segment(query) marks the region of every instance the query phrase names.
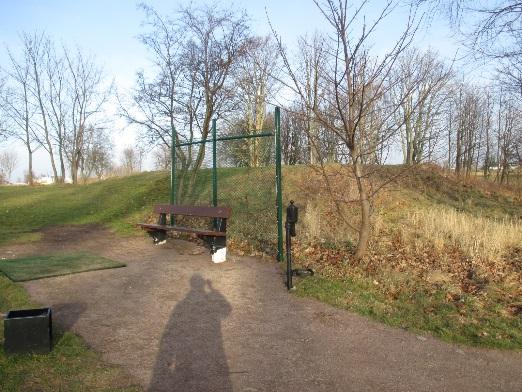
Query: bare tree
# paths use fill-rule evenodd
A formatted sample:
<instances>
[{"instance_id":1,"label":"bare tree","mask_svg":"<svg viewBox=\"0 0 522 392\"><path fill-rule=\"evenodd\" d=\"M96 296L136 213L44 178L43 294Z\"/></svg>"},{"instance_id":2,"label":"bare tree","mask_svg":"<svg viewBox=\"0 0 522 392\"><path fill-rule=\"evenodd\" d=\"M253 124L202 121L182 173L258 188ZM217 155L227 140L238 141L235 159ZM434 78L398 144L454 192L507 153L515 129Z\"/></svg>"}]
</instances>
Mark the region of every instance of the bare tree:
<instances>
[{"instance_id":1,"label":"bare tree","mask_svg":"<svg viewBox=\"0 0 522 392\"><path fill-rule=\"evenodd\" d=\"M99 127L93 127L92 125L87 128L86 135L86 145L83 152L80 164L80 176L85 183L94 174L98 180L99 180L112 169L112 153L113 145L107 133L106 129Z\"/></svg>"},{"instance_id":2,"label":"bare tree","mask_svg":"<svg viewBox=\"0 0 522 392\"><path fill-rule=\"evenodd\" d=\"M146 12L146 25L150 28L149 32L140 35L140 40L150 51L152 55L152 63L155 74L151 79L142 71L138 72L131 102L127 103L120 97L121 114L129 123L137 125L142 131L143 139L150 145L163 144L170 147L172 136L172 131L176 128L177 114L180 110L178 105L179 95L178 89L183 69L181 61L183 48L181 34L173 21L160 15L151 7L141 3L140 7Z\"/></svg>"},{"instance_id":3,"label":"bare tree","mask_svg":"<svg viewBox=\"0 0 522 392\"><path fill-rule=\"evenodd\" d=\"M392 121L401 104L404 97L392 102L387 102L383 99L389 91L399 80L395 80L392 71L397 59L410 43L416 28L415 15L412 13L406 22L404 30L389 52L380 57L371 57L369 51L370 39L377 28L393 10L395 3L388 0L374 22L368 25L357 18L363 15L368 2L364 1L357 7L350 7L348 1L314 0L317 7L332 28L332 35L323 53L322 67L321 71L323 76L315 88L319 100L325 104L310 107L308 98L306 81L299 77L289 60L280 41L280 49L291 80L291 86L305 106L313 111L315 121L336 136L343 143L340 151L344 173L353 177L357 186L358 196L357 201L347 198L334 200L340 213L342 213L341 204L357 202L360 210L360 221L356 224L346 221L358 234L358 242L355 257L364 257L367 250L371 232L371 220L373 199L384 184L376 184L373 177L374 169L370 166L364 164L369 156L375 156L381 146L389 142L398 131L398 125ZM357 26L361 29L356 34L357 22L362 22Z\"/></svg>"},{"instance_id":4,"label":"bare tree","mask_svg":"<svg viewBox=\"0 0 522 392\"><path fill-rule=\"evenodd\" d=\"M474 86L468 85L464 83L459 83L455 91L456 97L456 104L454 120L455 171L457 175L464 175L468 178L472 171L476 154L478 153L480 144L478 139L480 127L480 121L482 110L482 96L481 91Z\"/></svg>"},{"instance_id":5,"label":"bare tree","mask_svg":"<svg viewBox=\"0 0 522 392\"><path fill-rule=\"evenodd\" d=\"M181 11L180 20L185 31L190 33L190 37L185 46L189 54L187 66L195 71L192 75L194 85L190 82L190 91L194 87L200 90L197 95L202 97L201 106L190 115L193 122L188 123L189 129L196 128L202 140L206 140L210 132L212 119L222 115L230 109L230 103L234 95L234 85L231 77L235 69L240 63L240 59L246 54L249 30L245 13L241 11L237 12L230 9L217 9L208 5L201 8L185 8ZM205 154L205 145L201 144L197 152L192 167L192 175L188 178L187 192L191 192L196 176L196 170L201 167Z\"/></svg>"},{"instance_id":6,"label":"bare tree","mask_svg":"<svg viewBox=\"0 0 522 392\"><path fill-rule=\"evenodd\" d=\"M498 117L497 142L497 157L498 167L496 179L501 183L508 183L511 167L517 165L519 156L518 157L520 134L522 133L520 123L522 116L522 112L520 108L513 99L506 99L499 108Z\"/></svg>"},{"instance_id":7,"label":"bare tree","mask_svg":"<svg viewBox=\"0 0 522 392\"><path fill-rule=\"evenodd\" d=\"M159 170L165 170L170 169L171 163L171 151L169 147L163 144L157 146L154 152L154 167Z\"/></svg>"},{"instance_id":8,"label":"bare tree","mask_svg":"<svg viewBox=\"0 0 522 392\"><path fill-rule=\"evenodd\" d=\"M44 64L46 91L47 110L51 132L51 136L56 147L60 169L59 176L55 179L59 183L64 183L66 175L66 158L65 154L67 130L70 123L70 109L74 106L70 99L71 95L67 95L68 79L70 75L68 72L65 57L59 55L50 39L45 48L45 66Z\"/></svg>"},{"instance_id":9,"label":"bare tree","mask_svg":"<svg viewBox=\"0 0 522 392\"><path fill-rule=\"evenodd\" d=\"M123 170L125 174L130 174L141 171L141 160L142 158L140 153L137 149L132 146L127 146L122 152L121 159L121 163Z\"/></svg>"},{"instance_id":10,"label":"bare tree","mask_svg":"<svg viewBox=\"0 0 522 392\"><path fill-rule=\"evenodd\" d=\"M463 39L463 42L473 55L477 57L492 60L498 64L498 70L505 87L522 95L522 53L520 49L522 42L522 2L511 0L499 0L495 1L481 0L411 0L417 4L428 4L435 11L440 11L448 17L454 27Z\"/></svg>"},{"instance_id":11,"label":"bare tree","mask_svg":"<svg viewBox=\"0 0 522 392\"><path fill-rule=\"evenodd\" d=\"M32 186L34 182L33 165L33 154L38 148L36 141L35 132L33 125L33 119L35 111L30 101L30 78L31 66L30 59L26 56L19 62L8 49L8 54L10 61L10 65L6 72L8 79L4 92L0 98L0 110L2 110L4 121L4 135L19 141L26 147L28 158L27 182Z\"/></svg>"},{"instance_id":12,"label":"bare tree","mask_svg":"<svg viewBox=\"0 0 522 392\"><path fill-rule=\"evenodd\" d=\"M311 163L309 157L309 150L310 144L307 138L303 136L303 130L309 126L309 117L307 113L303 113L302 105L298 102L294 102L289 109L284 111L281 117L282 118L281 131L282 132L281 139L283 164L290 165Z\"/></svg>"},{"instance_id":13,"label":"bare tree","mask_svg":"<svg viewBox=\"0 0 522 392\"><path fill-rule=\"evenodd\" d=\"M213 119L230 110L233 103L234 87L231 77L246 51L248 34L247 18L244 13L209 6L181 8L173 20L161 16L149 6L141 5L146 12L148 25L152 30L141 37L143 42L152 53L156 75L151 79L147 78L143 72L139 74L132 105L128 106L122 103L122 114L132 124L138 125L145 133L144 139L153 145L160 143L170 146L174 130L176 137L175 143L199 139L207 140ZM183 172L188 173L185 181L180 181L181 196L192 188L197 170L201 167L205 154L205 144L176 149L177 160Z\"/></svg>"},{"instance_id":14,"label":"bare tree","mask_svg":"<svg viewBox=\"0 0 522 392\"><path fill-rule=\"evenodd\" d=\"M111 88L105 88L102 70L95 63L93 58L86 56L78 49L73 53L62 47L58 52L50 38L44 34L23 34L21 39L22 47L21 59L17 60L8 49L11 65L7 72L8 78L8 91L2 98L3 110L8 121L9 134L23 142L28 150L29 158L29 180L32 172L32 154L36 148L43 147L48 153L55 182L63 182L65 177L66 162L70 168L73 182L77 183L79 166L85 147L84 138L87 121L94 124L97 120L96 116L109 95Z\"/></svg>"},{"instance_id":15,"label":"bare tree","mask_svg":"<svg viewBox=\"0 0 522 392\"><path fill-rule=\"evenodd\" d=\"M482 169L484 178L489 178L491 172L491 168L494 162L493 153L493 139L492 135L493 121L493 95L487 90L484 95L484 101L481 119L481 129L482 137L481 144L482 156L476 160L482 158Z\"/></svg>"},{"instance_id":16,"label":"bare tree","mask_svg":"<svg viewBox=\"0 0 522 392\"><path fill-rule=\"evenodd\" d=\"M450 70L442 61L438 60L436 54L430 51L422 53L416 49L411 49L403 53L394 72L398 73L397 78L399 82L390 90L391 94L390 99L401 102L400 108L396 111L397 121L401 130L401 143L403 154L403 162L408 165L417 164L426 159L432 158L433 151L442 134L443 126L441 121L442 117L442 109L448 91L444 89L450 79L451 75Z\"/></svg>"},{"instance_id":17,"label":"bare tree","mask_svg":"<svg viewBox=\"0 0 522 392\"><path fill-rule=\"evenodd\" d=\"M12 173L16 167L17 163L17 156L14 152L10 151L2 151L0 154L0 184L2 180L5 182L9 182L11 177Z\"/></svg>"},{"instance_id":18,"label":"bare tree","mask_svg":"<svg viewBox=\"0 0 522 392\"><path fill-rule=\"evenodd\" d=\"M70 120L66 134L66 146L65 151L71 172L71 176L73 183L77 183L80 165L86 142L86 133L88 122L95 122L96 115L100 112L102 107L106 102L112 90L112 86L108 87L104 87L103 70L96 65L93 58L86 56L78 49L74 54L64 49L64 54L69 75L67 91L71 105L70 108Z\"/></svg>"},{"instance_id":19,"label":"bare tree","mask_svg":"<svg viewBox=\"0 0 522 392\"><path fill-rule=\"evenodd\" d=\"M53 173L53 178L56 183L58 177L58 173L55 161L53 141L51 136L51 132L48 120L48 114L46 104L46 93L43 78L45 71L45 54L49 51L50 43L49 39L43 34L36 33L33 35L24 34L22 39L26 58L28 59L30 66L30 83L28 84L40 121L35 121L35 127L37 131L35 134L39 143L48 153Z\"/></svg>"},{"instance_id":20,"label":"bare tree","mask_svg":"<svg viewBox=\"0 0 522 392\"><path fill-rule=\"evenodd\" d=\"M326 37L316 33L311 37L301 37L298 42L299 48L299 53L298 62L300 65L298 70L301 79L305 82L303 87L304 97L306 101L302 108L306 115L305 120L305 126L308 143L308 150L309 162L314 165L319 163L320 145L321 141L326 139L320 137L320 126L315 118L315 113L318 109L319 105L320 85L324 82L320 79L326 75L323 74L324 68L325 55L324 51L327 50Z\"/></svg>"},{"instance_id":21,"label":"bare tree","mask_svg":"<svg viewBox=\"0 0 522 392\"><path fill-rule=\"evenodd\" d=\"M264 37L252 37L247 42L245 55L239 63L236 79L238 90L237 96L245 116L246 129L249 134L255 134L261 131L265 125L267 100L276 92L278 86L277 75L277 70L281 67L278 63L279 59L279 54L276 44L270 36ZM260 165L260 140L256 138L249 139L250 160L249 165L254 167Z\"/></svg>"}]
</instances>

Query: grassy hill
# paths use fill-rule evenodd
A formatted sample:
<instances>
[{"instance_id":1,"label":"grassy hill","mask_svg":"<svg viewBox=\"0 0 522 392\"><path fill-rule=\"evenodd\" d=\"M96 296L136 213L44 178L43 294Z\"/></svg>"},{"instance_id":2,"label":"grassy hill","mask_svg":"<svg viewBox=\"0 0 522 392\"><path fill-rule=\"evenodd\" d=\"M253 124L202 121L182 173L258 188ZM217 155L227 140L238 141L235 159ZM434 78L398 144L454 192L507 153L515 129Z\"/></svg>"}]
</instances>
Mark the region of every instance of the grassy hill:
<instances>
[{"instance_id":1,"label":"grassy hill","mask_svg":"<svg viewBox=\"0 0 522 392\"><path fill-rule=\"evenodd\" d=\"M335 201L355 197L354 185L333 168L328 173L332 186L327 190L322 174L306 167L295 166L283 169L285 203L293 198L301 209L295 248L296 262L301 265L314 268L319 274L298 283L297 294L314 297L336 306L353 310L392 325L419 331L428 331L444 339L482 346L522 349L522 196L519 188L502 186L476 178L464 181L435 167L424 167L408 173L389 185L374 202L374 231L368 258L362 262L351 257L357 234L349 227L358 221L357 205L349 203L335 206ZM169 174L165 172L151 172L79 186L0 187L0 243L37 240L39 229L47 225L98 223L105 225L123 235L144 235L133 226L136 222L156 219L150 214L155 203L168 201ZM219 179L220 203L233 207L229 246L239 252L275 254L275 199L272 169L221 169ZM185 202L207 205L210 199L210 173L204 170L196 181L195 192ZM376 178L386 178L402 168L381 168Z\"/></svg>"},{"instance_id":2,"label":"grassy hill","mask_svg":"<svg viewBox=\"0 0 522 392\"><path fill-rule=\"evenodd\" d=\"M104 224L125 234L133 231L132 224L138 222L138 217L147 213L152 203L165 199L168 191L168 179L165 174L153 173L112 179L83 186L61 185L29 187L0 187L0 198L2 202L0 220L0 237L2 242L14 241L22 241L28 237L32 237L37 230L48 225L99 223Z\"/></svg>"},{"instance_id":3,"label":"grassy hill","mask_svg":"<svg viewBox=\"0 0 522 392\"><path fill-rule=\"evenodd\" d=\"M152 215L152 206L157 203L169 201L169 174L165 172L148 172L121 178L114 178L81 186L63 185L28 187L23 186L9 187L0 187L0 244L12 241L24 241L38 238L38 229L48 225L81 224L96 223L105 225L122 234L134 234L142 232L136 229L135 224L147 220L153 221L158 218ZM242 169L221 169L219 179L219 203L232 206L234 210L234 218L231 222L230 229L236 240L247 238L260 249L267 249L276 241L275 224L275 198L273 172L270 168L256 169L254 174L250 173L248 168ZM203 170L197 178L192 194L183 199L183 203L209 205L211 198L210 170ZM251 221L256 221L258 225L252 225Z\"/></svg>"}]
</instances>

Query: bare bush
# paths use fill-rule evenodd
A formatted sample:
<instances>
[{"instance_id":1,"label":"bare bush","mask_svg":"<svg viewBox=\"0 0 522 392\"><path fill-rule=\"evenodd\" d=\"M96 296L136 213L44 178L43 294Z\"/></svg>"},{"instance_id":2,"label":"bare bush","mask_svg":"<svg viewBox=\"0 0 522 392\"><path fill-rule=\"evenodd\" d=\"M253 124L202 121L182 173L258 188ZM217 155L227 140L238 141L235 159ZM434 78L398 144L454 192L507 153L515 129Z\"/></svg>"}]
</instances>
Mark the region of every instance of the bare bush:
<instances>
[{"instance_id":1,"label":"bare bush","mask_svg":"<svg viewBox=\"0 0 522 392\"><path fill-rule=\"evenodd\" d=\"M1 182L9 182L11 177L12 173L16 167L18 161L17 156L14 152L10 151L2 151L0 154L0 172Z\"/></svg>"},{"instance_id":2,"label":"bare bush","mask_svg":"<svg viewBox=\"0 0 522 392\"><path fill-rule=\"evenodd\" d=\"M401 80L402 76L393 74L394 67L401 55L410 44L416 30L417 22L413 9L405 25L404 30L392 47L385 55L379 57L369 55L370 38L377 28L391 13L396 3L387 0L374 22L368 25L361 19L368 3L363 1L357 7L351 7L348 1L315 0L318 9L331 27L330 40L316 40L311 43L317 47L313 51L319 58L314 61L317 75L310 79L291 63L282 42L278 41L281 54L291 81L289 85L307 112L313 114L312 121L334 136L338 145L332 158L341 163L339 167L343 174L354 178L358 192L357 201L337 194L334 198L337 211L341 216L345 205L356 202L359 206L360 220L356 223L345 220L346 224L358 233L358 242L355 257L363 257L366 253L371 233L372 200L387 181L375 181L373 164L381 163L383 154L399 131L401 125L393 121L409 91L404 91L402 95L393 100L386 100L387 95ZM329 179L325 172L326 185L329 186Z\"/></svg>"}]
</instances>

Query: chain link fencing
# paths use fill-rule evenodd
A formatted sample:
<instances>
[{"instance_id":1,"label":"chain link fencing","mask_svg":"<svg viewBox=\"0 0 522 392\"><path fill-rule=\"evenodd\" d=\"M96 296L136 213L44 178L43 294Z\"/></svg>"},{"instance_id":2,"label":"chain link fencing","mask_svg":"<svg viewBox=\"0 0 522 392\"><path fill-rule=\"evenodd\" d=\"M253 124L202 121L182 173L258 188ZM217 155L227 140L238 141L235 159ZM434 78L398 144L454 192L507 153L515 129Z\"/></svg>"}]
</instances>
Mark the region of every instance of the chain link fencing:
<instances>
[{"instance_id":1,"label":"chain link fencing","mask_svg":"<svg viewBox=\"0 0 522 392\"><path fill-rule=\"evenodd\" d=\"M179 143L176 147L174 182L174 194L170 197L173 203L182 205L227 206L232 208L232 216L228 223L227 236L230 248L260 252L281 258L282 240L282 223L277 214L281 215L282 207L278 203L281 199L278 195L278 174L280 176L280 147L277 142L279 121L276 121L275 131L246 132L241 135L228 135L217 132L215 122L213 135L204 142ZM212 225L211 221L202 224L200 220L183 217L180 221L176 220L176 224L187 224L194 228L209 229Z\"/></svg>"}]
</instances>

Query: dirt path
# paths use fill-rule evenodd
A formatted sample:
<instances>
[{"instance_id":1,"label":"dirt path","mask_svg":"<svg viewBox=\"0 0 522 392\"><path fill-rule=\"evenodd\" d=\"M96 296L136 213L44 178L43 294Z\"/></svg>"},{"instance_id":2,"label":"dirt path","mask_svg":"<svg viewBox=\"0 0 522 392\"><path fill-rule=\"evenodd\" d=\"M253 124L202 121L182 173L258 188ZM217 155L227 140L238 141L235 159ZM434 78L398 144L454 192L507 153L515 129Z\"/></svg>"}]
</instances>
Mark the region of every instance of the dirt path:
<instances>
[{"instance_id":1,"label":"dirt path","mask_svg":"<svg viewBox=\"0 0 522 392\"><path fill-rule=\"evenodd\" d=\"M90 272L29 282L24 285L39 303L53 305L55 320L80 335L109 362L122 366L148 390L155 391L480 391L522 391L522 354L460 347L378 324L367 319L311 300L301 299L286 293L280 272L274 264L244 257L233 257L224 264L212 265L206 252L189 242L175 241L156 248L145 238L120 238L96 227L56 228L46 230L41 243L0 249L0 255L10 257L62 249L84 249L128 264L126 268Z\"/></svg>"}]
</instances>

